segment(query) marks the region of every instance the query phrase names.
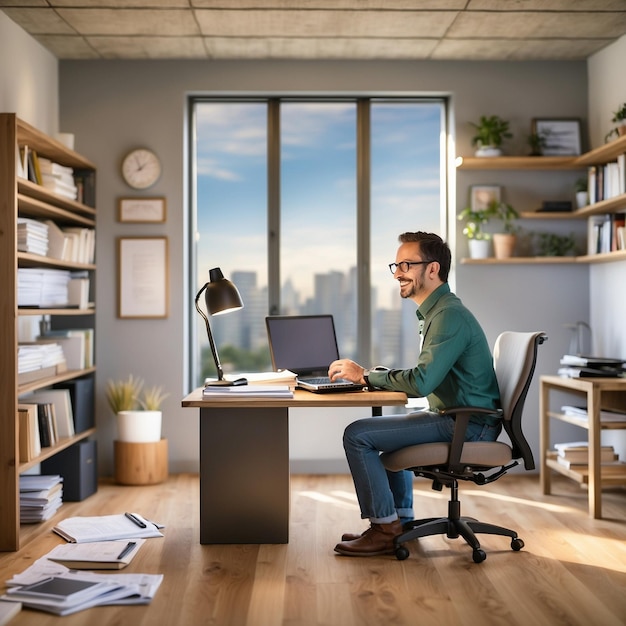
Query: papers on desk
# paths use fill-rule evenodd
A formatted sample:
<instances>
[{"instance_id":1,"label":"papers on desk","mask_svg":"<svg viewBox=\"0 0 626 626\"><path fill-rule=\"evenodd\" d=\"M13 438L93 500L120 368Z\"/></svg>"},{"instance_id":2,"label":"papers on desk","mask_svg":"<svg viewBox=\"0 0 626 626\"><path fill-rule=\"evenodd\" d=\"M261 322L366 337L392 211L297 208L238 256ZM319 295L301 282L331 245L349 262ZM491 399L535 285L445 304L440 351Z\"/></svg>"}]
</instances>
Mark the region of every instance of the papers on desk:
<instances>
[{"instance_id":1,"label":"papers on desk","mask_svg":"<svg viewBox=\"0 0 626 626\"><path fill-rule=\"evenodd\" d=\"M121 514L91 517L72 517L61 521L52 530L70 543L83 543L138 538L163 537L156 524L135 513L131 514Z\"/></svg>"},{"instance_id":2,"label":"papers on desk","mask_svg":"<svg viewBox=\"0 0 626 626\"><path fill-rule=\"evenodd\" d=\"M286 385L293 389L295 388L297 380L296 374L289 370L278 370L280 371L243 373L235 374L227 374L223 377L229 381L234 381L240 378L245 378L249 385ZM209 383L212 379L205 379L205 385Z\"/></svg>"},{"instance_id":3,"label":"papers on desk","mask_svg":"<svg viewBox=\"0 0 626 626\"><path fill-rule=\"evenodd\" d=\"M285 398L292 398L294 394L289 385L271 385L252 384L248 385L222 386L205 386L203 390L203 398L227 397L240 398L280 397Z\"/></svg>"}]
</instances>

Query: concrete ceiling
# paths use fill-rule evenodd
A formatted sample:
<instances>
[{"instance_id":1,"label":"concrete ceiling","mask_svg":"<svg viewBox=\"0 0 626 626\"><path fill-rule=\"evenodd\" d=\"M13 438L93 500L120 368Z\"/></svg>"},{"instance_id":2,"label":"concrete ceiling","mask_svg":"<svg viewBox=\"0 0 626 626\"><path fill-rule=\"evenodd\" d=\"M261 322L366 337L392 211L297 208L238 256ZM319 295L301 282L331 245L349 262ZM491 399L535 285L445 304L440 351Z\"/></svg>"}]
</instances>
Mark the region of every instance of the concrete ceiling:
<instances>
[{"instance_id":1,"label":"concrete ceiling","mask_svg":"<svg viewBox=\"0 0 626 626\"><path fill-rule=\"evenodd\" d=\"M269 59L522 60L582 60L608 45L626 33L626 0L0 0L1 10L59 59Z\"/></svg>"}]
</instances>

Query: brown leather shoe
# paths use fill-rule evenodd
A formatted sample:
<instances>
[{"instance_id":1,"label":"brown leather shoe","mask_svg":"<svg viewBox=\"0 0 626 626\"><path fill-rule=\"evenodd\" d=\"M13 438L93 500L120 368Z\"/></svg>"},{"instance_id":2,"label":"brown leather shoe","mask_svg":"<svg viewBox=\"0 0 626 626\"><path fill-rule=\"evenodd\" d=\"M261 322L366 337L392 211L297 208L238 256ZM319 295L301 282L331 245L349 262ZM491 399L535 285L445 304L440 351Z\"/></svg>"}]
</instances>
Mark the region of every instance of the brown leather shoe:
<instances>
[{"instance_id":1,"label":"brown leather shoe","mask_svg":"<svg viewBox=\"0 0 626 626\"><path fill-rule=\"evenodd\" d=\"M398 535L402 533L402 524L399 519L387 524L380 524L372 523L370 528L357 538L352 540L343 541L335 546L334 550L338 553L345 556L374 556L395 553L394 538Z\"/></svg>"},{"instance_id":2,"label":"brown leather shoe","mask_svg":"<svg viewBox=\"0 0 626 626\"><path fill-rule=\"evenodd\" d=\"M341 542L352 541L358 539L362 536L363 533L358 534L354 533L344 533L341 538ZM368 531L363 531L366 532Z\"/></svg>"}]
</instances>

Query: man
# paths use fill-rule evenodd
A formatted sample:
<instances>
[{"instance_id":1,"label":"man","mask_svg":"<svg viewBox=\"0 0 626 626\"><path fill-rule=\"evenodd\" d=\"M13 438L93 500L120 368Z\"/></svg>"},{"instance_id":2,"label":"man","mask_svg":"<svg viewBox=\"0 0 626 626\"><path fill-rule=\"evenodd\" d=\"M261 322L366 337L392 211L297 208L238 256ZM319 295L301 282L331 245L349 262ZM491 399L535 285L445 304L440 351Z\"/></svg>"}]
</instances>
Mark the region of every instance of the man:
<instances>
[{"instance_id":1,"label":"man","mask_svg":"<svg viewBox=\"0 0 626 626\"><path fill-rule=\"evenodd\" d=\"M438 235L424 232L408 232L401 235L395 263L390 264L390 268L399 285L401 298L412 299L418 306L417 315L422 336L422 347L416 366L410 369L365 368L350 360L342 359L333 362L328 369L330 378L344 378L365 384L372 388L402 391L413 397L427 397L430 410L398 416L385 416L359 420L346 427L343 442L363 519L370 518L370 528L360 535L345 534L334 551L347 556L371 556L394 553L393 538L402 532L402 523L413 518L412 472L386 472L379 454L416 444L452 440L454 420L437 412L441 408L461 405L500 408L500 398L491 352L482 329L473 315L450 290L448 280L451 258L449 247ZM476 416L471 418L466 437L467 441L496 440L501 428L500 420L492 417Z\"/></svg>"}]
</instances>

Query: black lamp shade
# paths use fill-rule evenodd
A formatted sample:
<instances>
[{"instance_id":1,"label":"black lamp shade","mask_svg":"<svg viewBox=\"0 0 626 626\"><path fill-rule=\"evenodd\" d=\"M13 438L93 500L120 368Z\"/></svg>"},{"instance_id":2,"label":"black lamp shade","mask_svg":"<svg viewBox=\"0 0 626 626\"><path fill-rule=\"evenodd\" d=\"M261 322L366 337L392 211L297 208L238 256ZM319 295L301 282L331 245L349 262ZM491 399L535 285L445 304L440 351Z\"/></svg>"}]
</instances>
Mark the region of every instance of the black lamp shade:
<instances>
[{"instance_id":1,"label":"black lamp shade","mask_svg":"<svg viewBox=\"0 0 626 626\"><path fill-rule=\"evenodd\" d=\"M207 310L211 315L215 315L243 308L243 303L239 292L236 286L230 281L224 277L220 268L214 268L209 271L209 282L206 289L205 298Z\"/></svg>"}]
</instances>

